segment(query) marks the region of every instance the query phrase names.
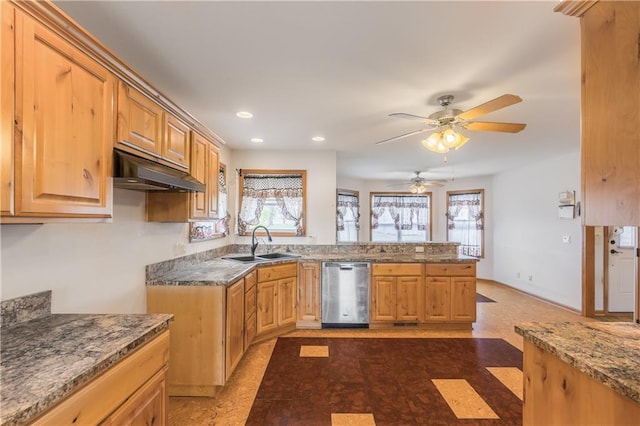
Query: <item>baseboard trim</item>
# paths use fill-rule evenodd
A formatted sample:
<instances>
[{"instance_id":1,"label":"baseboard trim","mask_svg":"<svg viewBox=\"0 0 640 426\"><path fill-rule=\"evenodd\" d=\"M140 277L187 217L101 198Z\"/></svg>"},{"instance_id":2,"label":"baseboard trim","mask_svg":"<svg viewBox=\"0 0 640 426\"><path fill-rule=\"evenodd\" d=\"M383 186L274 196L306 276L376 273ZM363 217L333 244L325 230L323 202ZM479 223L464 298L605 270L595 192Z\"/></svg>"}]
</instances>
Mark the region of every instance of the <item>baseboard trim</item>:
<instances>
[{"instance_id":1,"label":"baseboard trim","mask_svg":"<svg viewBox=\"0 0 640 426\"><path fill-rule=\"evenodd\" d=\"M550 300L534 294L525 291L501 282L495 280L487 279L480 279L479 277L478 281L483 281L491 283L507 288L511 290L549 304L553 305L557 307L571 312L579 315L583 317L581 310L576 309L572 307Z\"/></svg>"}]
</instances>

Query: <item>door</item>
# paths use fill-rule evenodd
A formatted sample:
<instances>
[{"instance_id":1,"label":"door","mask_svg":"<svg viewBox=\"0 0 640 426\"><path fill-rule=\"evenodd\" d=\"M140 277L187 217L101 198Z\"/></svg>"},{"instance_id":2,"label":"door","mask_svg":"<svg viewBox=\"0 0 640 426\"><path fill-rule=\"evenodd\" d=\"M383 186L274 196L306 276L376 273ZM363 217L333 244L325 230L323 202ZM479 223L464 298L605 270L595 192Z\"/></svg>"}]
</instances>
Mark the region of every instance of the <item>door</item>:
<instances>
[{"instance_id":1,"label":"door","mask_svg":"<svg viewBox=\"0 0 640 426\"><path fill-rule=\"evenodd\" d=\"M295 323L296 319L296 296L297 292L296 277L291 277L289 278L285 278L278 281L277 301L278 309L278 326L280 326Z\"/></svg>"},{"instance_id":2,"label":"door","mask_svg":"<svg viewBox=\"0 0 640 426\"><path fill-rule=\"evenodd\" d=\"M447 321L451 319L451 303L450 286L451 278L447 277L426 277L425 312L425 320L430 321Z\"/></svg>"},{"instance_id":3,"label":"door","mask_svg":"<svg viewBox=\"0 0 640 426\"><path fill-rule=\"evenodd\" d=\"M388 276L377 276L372 280L371 304L371 321L394 321L396 318L396 278Z\"/></svg>"},{"instance_id":4,"label":"door","mask_svg":"<svg viewBox=\"0 0 640 426\"><path fill-rule=\"evenodd\" d=\"M0 215L4 216L14 214L14 131L14 107L15 103L14 78L15 53L14 44L14 7L4 0L0 5L0 30L1 34L0 43L1 52L0 85L1 102L0 113Z\"/></svg>"},{"instance_id":5,"label":"door","mask_svg":"<svg viewBox=\"0 0 640 426\"><path fill-rule=\"evenodd\" d=\"M177 118L170 114L166 114L165 140L162 146L162 158L175 165L188 170L190 167L190 130L188 126Z\"/></svg>"},{"instance_id":6,"label":"door","mask_svg":"<svg viewBox=\"0 0 640 426\"><path fill-rule=\"evenodd\" d=\"M451 320L476 321L476 281L475 277L451 277Z\"/></svg>"},{"instance_id":7,"label":"door","mask_svg":"<svg viewBox=\"0 0 640 426\"><path fill-rule=\"evenodd\" d=\"M399 321L418 321L421 316L422 296L421 297L422 277L415 276L417 277L397 277L396 292L396 319Z\"/></svg>"},{"instance_id":8,"label":"door","mask_svg":"<svg viewBox=\"0 0 640 426\"><path fill-rule=\"evenodd\" d=\"M207 186L210 185L208 173L209 142L196 133L193 133L192 143L191 147L192 153L190 174L196 179ZM203 192L196 192L191 194L191 219L205 219L209 218L208 191Z\"/></svg>"},{"instance_id":9,"label":"door","mask_svg":"<svg viewBox=\"0 0 640 426\"><path fill-rule=\"evenodd\" d=\"M609 294L609 301L608 312L633 312L634 308L634 290L636 278L636 263L635 251L637 246L636 227L628 226L610 227L609 238L608 274Z\"/></svg>"},{"instance_id":10,"label":"door","mask_svg":"<svg viewBox=\"0 0 640 426\"><path fill-rule=\"evenodd\" d=\"M276 281L268 281L257 284L257 334L259 335L267 331L277 328L278 324L277 322L276 309L277 305L276 294L278 282Z\"/></svg>"},{"instance_id":11,"label":"door","mask_svg":"<svg viewBox=\"0 0 640 426\"><path fill-rule=\"evenodd\" d=\"M241 359L244 352L244 325L245 321L244 312L244 280L241 280L226 289L227 308L226 313L226 372L225 374L227 381Z\"/></svg>"}]
</instances>

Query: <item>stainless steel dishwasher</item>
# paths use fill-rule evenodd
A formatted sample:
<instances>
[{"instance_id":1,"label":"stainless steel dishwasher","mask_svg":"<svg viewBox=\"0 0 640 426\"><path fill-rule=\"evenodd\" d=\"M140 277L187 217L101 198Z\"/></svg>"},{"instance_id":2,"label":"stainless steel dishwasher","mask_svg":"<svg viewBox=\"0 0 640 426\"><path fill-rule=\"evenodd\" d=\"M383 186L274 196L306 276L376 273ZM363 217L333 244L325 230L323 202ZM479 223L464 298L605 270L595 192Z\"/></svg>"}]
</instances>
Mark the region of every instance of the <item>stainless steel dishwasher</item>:
<instances>
[{"instance_id":1,"label":"stainless steel dishwasher","mask_svg":"<svg viewBox=\"0 0 640 426\"><path fill-rule=\"evenodd\" d=\"M366 262L343 263L335 262L322 262L322 328L368 328L369 322L369 290L370 264Z\"/></svg>"}]
</instances>

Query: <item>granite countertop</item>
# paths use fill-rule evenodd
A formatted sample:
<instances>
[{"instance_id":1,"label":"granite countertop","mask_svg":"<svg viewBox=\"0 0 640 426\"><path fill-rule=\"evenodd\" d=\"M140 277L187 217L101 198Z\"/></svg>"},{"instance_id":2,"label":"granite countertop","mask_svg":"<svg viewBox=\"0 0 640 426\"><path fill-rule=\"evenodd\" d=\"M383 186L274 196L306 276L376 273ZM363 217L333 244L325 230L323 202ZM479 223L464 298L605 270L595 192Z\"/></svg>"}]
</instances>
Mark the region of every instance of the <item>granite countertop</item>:
<instances>
[{"instance_id":1,"label":"granite countertop","mask_svg":"<svg viewBox=\"0 0 640 426\"><path fill-rule=\"evenodd\" d=\"M0 425L10 425L23 424L51 407L134 350L168 328L173 315L167 314L53 314L7 327L3 327L0 348Z\"/></svg>"},{"instance_id":2,"label":"granite countertop","mask_svg":"<svg viewBox=\"0 0 640 426\"><path fill-rule=\"evenodd\" d=\"M306 254L299 257L266 260L255 263L243 263L219 258L188 265L172 270L153 279L147 279L146 286L176 286L229 285L259 266L273 265L295 261L321 262L326 261L355 262L360 261L391 263L474 263L479 259L473 257L453 255L442 255L372 254ZM235 255L248 255L244 253ZM231 254L224 257L235 256Z\"/></svg>"},{"instance_id":3,"label":"granite countertop","mask_svg":"<svg viewBox=\"0 0 640 426\"><path fill-rule=\"evenodd\" d=\"M589 376L635 401L640 403L640 325L632 323L570 322L561 323L523 323L515 326L515 331L536 346L550 353Z\"/></svg>"}]
</instances>

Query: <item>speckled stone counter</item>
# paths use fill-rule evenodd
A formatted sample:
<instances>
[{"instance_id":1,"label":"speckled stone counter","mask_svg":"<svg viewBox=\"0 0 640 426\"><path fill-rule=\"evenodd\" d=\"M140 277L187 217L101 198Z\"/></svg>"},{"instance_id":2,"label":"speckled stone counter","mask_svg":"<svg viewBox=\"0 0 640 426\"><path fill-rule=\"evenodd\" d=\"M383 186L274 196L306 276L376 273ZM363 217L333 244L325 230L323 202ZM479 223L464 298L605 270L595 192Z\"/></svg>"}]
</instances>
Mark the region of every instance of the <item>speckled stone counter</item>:
<instances>
[{"instance_id":1,"label":"speckled stone counter","mask_svg":"<svg viewBox=\"0 0 640 426\"><path fill-rule=\"evenodd\" d=\"M515 326L515 331L537 347L551 354L594 379L636 402L640 404L640 325L631 323L566 322L564 323L523 323Z\"/></svg>"},{"instance_id":2,"label":"speckled stone counter","mask_svg":"<svg viewBox=\"0 0 640 426\"><path fill-rule=\"evenodd\" d=\"M80 387L119 361L137 348L167 329L173 316L168 314L105 314L101 315L79 314L54 314L2 328L2 335L0 347L0 425L23 424L56 404Z\"/></svg>"},{"instance_id":3,"label":"speckled stone counter","mask_svg":"<svg viewBox=\"0 0 640 426\"><path fill-rule=\"evenodd\" d=\"M207 260L191 264L183 264L153 278L147 278L146 286L169 285L180 286L217 285L229 285L257 267L296 261L319 262L329 261L352 262L359 261L393 263L473 263L478 262L476 258L448 254L442 255L409 254L395 253L379 254L363 253L344 254L338 253L321 253L317 254L308 254L295 258L271 260L254 263L241 263L220 258L211 260Z\"/></svg>"}]
</instances>

